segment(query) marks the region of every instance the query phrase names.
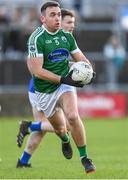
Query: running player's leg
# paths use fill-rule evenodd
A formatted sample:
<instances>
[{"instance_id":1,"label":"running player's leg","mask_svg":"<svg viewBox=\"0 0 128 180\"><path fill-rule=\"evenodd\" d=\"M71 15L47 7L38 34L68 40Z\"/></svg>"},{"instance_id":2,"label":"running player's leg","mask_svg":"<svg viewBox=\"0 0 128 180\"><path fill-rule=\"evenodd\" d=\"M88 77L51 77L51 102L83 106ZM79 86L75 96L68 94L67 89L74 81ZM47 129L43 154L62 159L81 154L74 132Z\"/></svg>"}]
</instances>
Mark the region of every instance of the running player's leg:
<instances>
[{"instance_id":1,"label":"running player's leg","mask_svg":"<svg viewBox=\"0 0 128 180\"><path fill-rule=\"evenodd\" d=\"M54 132L54 130L52 126L49 122L44 115L45 114L41 111L40 111L35 107L37 102L36 101L36 95L33 93L29 93L29 98L32 108L34 120L36 121L35 125L34 122L32 128L34 129L35 127L35 131L32 132L29 137L27 141L26 146L23 152L21 157L20 158L17 163L17 167L30 167L29 161L33 154L37 148L46 132ZM17 140L19 147L22 145L24 137L20 136ZM40 132L36 131L37 128L37 131L40 126L41 130ZM42 123L39 122L41 121ZM40 125L41 123L41 127Z\"/></svg>"},{"instance_id":2,"label":"running player's leg","mask_svg":"<svg viewBox=\"0 0 128 180\"><path fill-rule=\"evenodd\" d=\"M88 158L87 153L86 136L84 127L81 119L80 118L78 111L77 104L77 97L75 93L71 92L66 92L60 97L59 102L63 110L65 115L69 122L71 127L71 133L75 143L78 149L80 155L81 161L84 166L86 172L88 173L94 171L95 171L95 167L92 163L90 159Z\"/></svg>"},{"instance_id":3,"label":"running player's leg","mask_svg":"<svg viewBox=\"0 0 128 180\"><path fill-rule=\"evenodd\" d=\"M30 135L27 141L26 146L20 158L17 163L17 168L22 167L31 167L31 164L30 166L29 162L33 154L39 145L42 139L46 132L46 131L53 132L54 130L50 123L49 122L44 115L44 113L40 111L39 111L35 108L33 106L32 111L33 109L33 115L35 120L39 119L42 120L42 126L41 124L43 130L39 132L37 131L33 131ZM34 125L37 126L37 124Z\"/></svg>"},{"instance_id":4,"label":"running player's leg","mask_svg":"<svg viewBox=\"0 0 128 180\"><path fill-rule=\"evenodd\" d=\"M42 130L41 132L33 131L30 135L27 141L25 149L26 152L32 155L37 148L46 132L47 131L52 132L54 131L53 128L49 122L44 115L45 114L41 111L38 111L37 109L33 107L32 110L33 110L33 114L34 120L38 123L40 120L42 123Z\"/></svg>"},{"instance_id":5,"label":"running player's leg","mask_svg":"<svg viewBox=\"0 0 128 180\"><path fill-rule=\"evenodd\" d=\"M72 157L73 151L72 153L72 148L70 144L70 139L67 128L66 119L64 114L61 108L58 108L58 109L54 114L53 116L49 118L50 123L51 123L54 128L56 133L60 138L62 141L62 149L63 155L64 155L66 159L71 159Z\"/></svg>"}]
</instances>

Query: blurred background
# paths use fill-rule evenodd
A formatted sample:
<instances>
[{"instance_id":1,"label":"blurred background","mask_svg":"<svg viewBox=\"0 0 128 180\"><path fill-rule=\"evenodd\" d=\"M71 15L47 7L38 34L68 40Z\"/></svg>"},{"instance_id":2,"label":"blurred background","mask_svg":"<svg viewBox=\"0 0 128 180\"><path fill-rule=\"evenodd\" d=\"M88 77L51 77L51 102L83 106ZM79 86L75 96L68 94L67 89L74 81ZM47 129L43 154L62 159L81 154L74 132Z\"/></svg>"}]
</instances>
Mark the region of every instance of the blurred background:
<instances>
[{"instance_id":1,"label":"blurred background","mask_svg":"<svg viewBox=\"0 0 128 180\"><path fill-rule=\"evenodd\" d=\"M76 28L74 32L74 35L80 48L92 63L97 74L96 78L93 84L85 87L81 90L78 90L78 105L81 116L94 117L124 117L128 115L128 37L128 0L122 0L120 1L114 0L59 0L62 7L74 10L76 14ZM28 84L31 77L27 69L26 63L27 51L26 44L29 36L40 24L39 18L41 5L47 0L0 0L0 116L30 116L32 115L29 101L27 96Z\"/></svg>"}]
</instances>

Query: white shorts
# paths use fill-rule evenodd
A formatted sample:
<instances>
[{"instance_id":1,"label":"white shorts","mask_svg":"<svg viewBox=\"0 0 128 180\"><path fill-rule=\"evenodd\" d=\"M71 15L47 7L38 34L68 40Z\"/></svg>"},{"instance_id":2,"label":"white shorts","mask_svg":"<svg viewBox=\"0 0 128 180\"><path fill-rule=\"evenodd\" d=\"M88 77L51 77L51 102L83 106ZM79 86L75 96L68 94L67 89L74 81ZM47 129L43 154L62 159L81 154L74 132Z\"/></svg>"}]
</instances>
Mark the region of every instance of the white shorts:
<instances>
[{"instance_id":1,"label":"white shorts","mask_svg":"<svg viewBox=\"0 0 128 180\"><path fill-rule=\"evenodd\" d=\"M28 91L28 95L30 103L32 107L37 109L38 111L42 111L41 110L38 104L37 95L35 93L29 92Z\"/></svg>"},{"instance_id":2,"label":"white shorts","mask_svg":"<svg viewBox=\"0 0 128 180\"><path fill-rule=\"evenodd\" d=\"M52 116L55 112L57 107L57 102L62 94L66 92L72 92L76 93L76 88L73 87L68 85L62 84L57 90L52 93L48 94L46 93L42 93L35 91L35 92L37 96L36 99L37 97L38 104L38 108L42 110L47 118Z\"/></svg>"}]
</instances>

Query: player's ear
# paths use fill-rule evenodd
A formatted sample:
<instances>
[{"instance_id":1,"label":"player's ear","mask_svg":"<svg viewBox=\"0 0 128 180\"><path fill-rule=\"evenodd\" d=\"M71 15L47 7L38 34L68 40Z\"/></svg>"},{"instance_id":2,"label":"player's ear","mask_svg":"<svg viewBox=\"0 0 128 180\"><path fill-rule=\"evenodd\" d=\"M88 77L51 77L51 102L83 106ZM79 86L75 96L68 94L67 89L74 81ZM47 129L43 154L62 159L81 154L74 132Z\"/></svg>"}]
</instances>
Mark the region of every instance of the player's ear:
<instances>
[{"instance_id":1,"label":"player's ear","mask_svg":"<svg viewBox=\"0 0 128 180\"><path fill-rule=\"evenodd\" d=\"M45 23L45 16L41 15L40 17L40 21L43 23Z\"/></svg>"}]
</instances>

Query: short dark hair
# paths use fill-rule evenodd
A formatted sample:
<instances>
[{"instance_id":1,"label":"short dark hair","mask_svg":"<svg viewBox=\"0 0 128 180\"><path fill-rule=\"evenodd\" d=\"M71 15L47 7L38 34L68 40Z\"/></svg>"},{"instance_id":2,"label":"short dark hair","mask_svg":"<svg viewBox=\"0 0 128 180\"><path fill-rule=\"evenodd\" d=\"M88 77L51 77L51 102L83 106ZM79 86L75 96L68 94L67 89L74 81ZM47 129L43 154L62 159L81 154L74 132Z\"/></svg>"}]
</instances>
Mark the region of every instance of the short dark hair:
<instances>
[{"instance_id":1,"label":"short dark hair","mask_svg":"<svg viewBox=\"0 0 128 180\"><path fill-rule=\"evenodd\" d=\"M74 15L73 11L67 9L63 9L62 7L61 11L62 19L66 16L68 16L75 17L75 13Z\"/></svg>"},{"instance_id":2,"label":"short dark hair","mask_svg":"<svg viewBox=\"0 0 128 180\"><path fill-rule=\"evenodd\" d=\"M45 3L44 3L41 8L41 13L45 11L48 7L60 7L60 4L58 2L54 1L49 1Z\"/></svg>"}]
</instances>

